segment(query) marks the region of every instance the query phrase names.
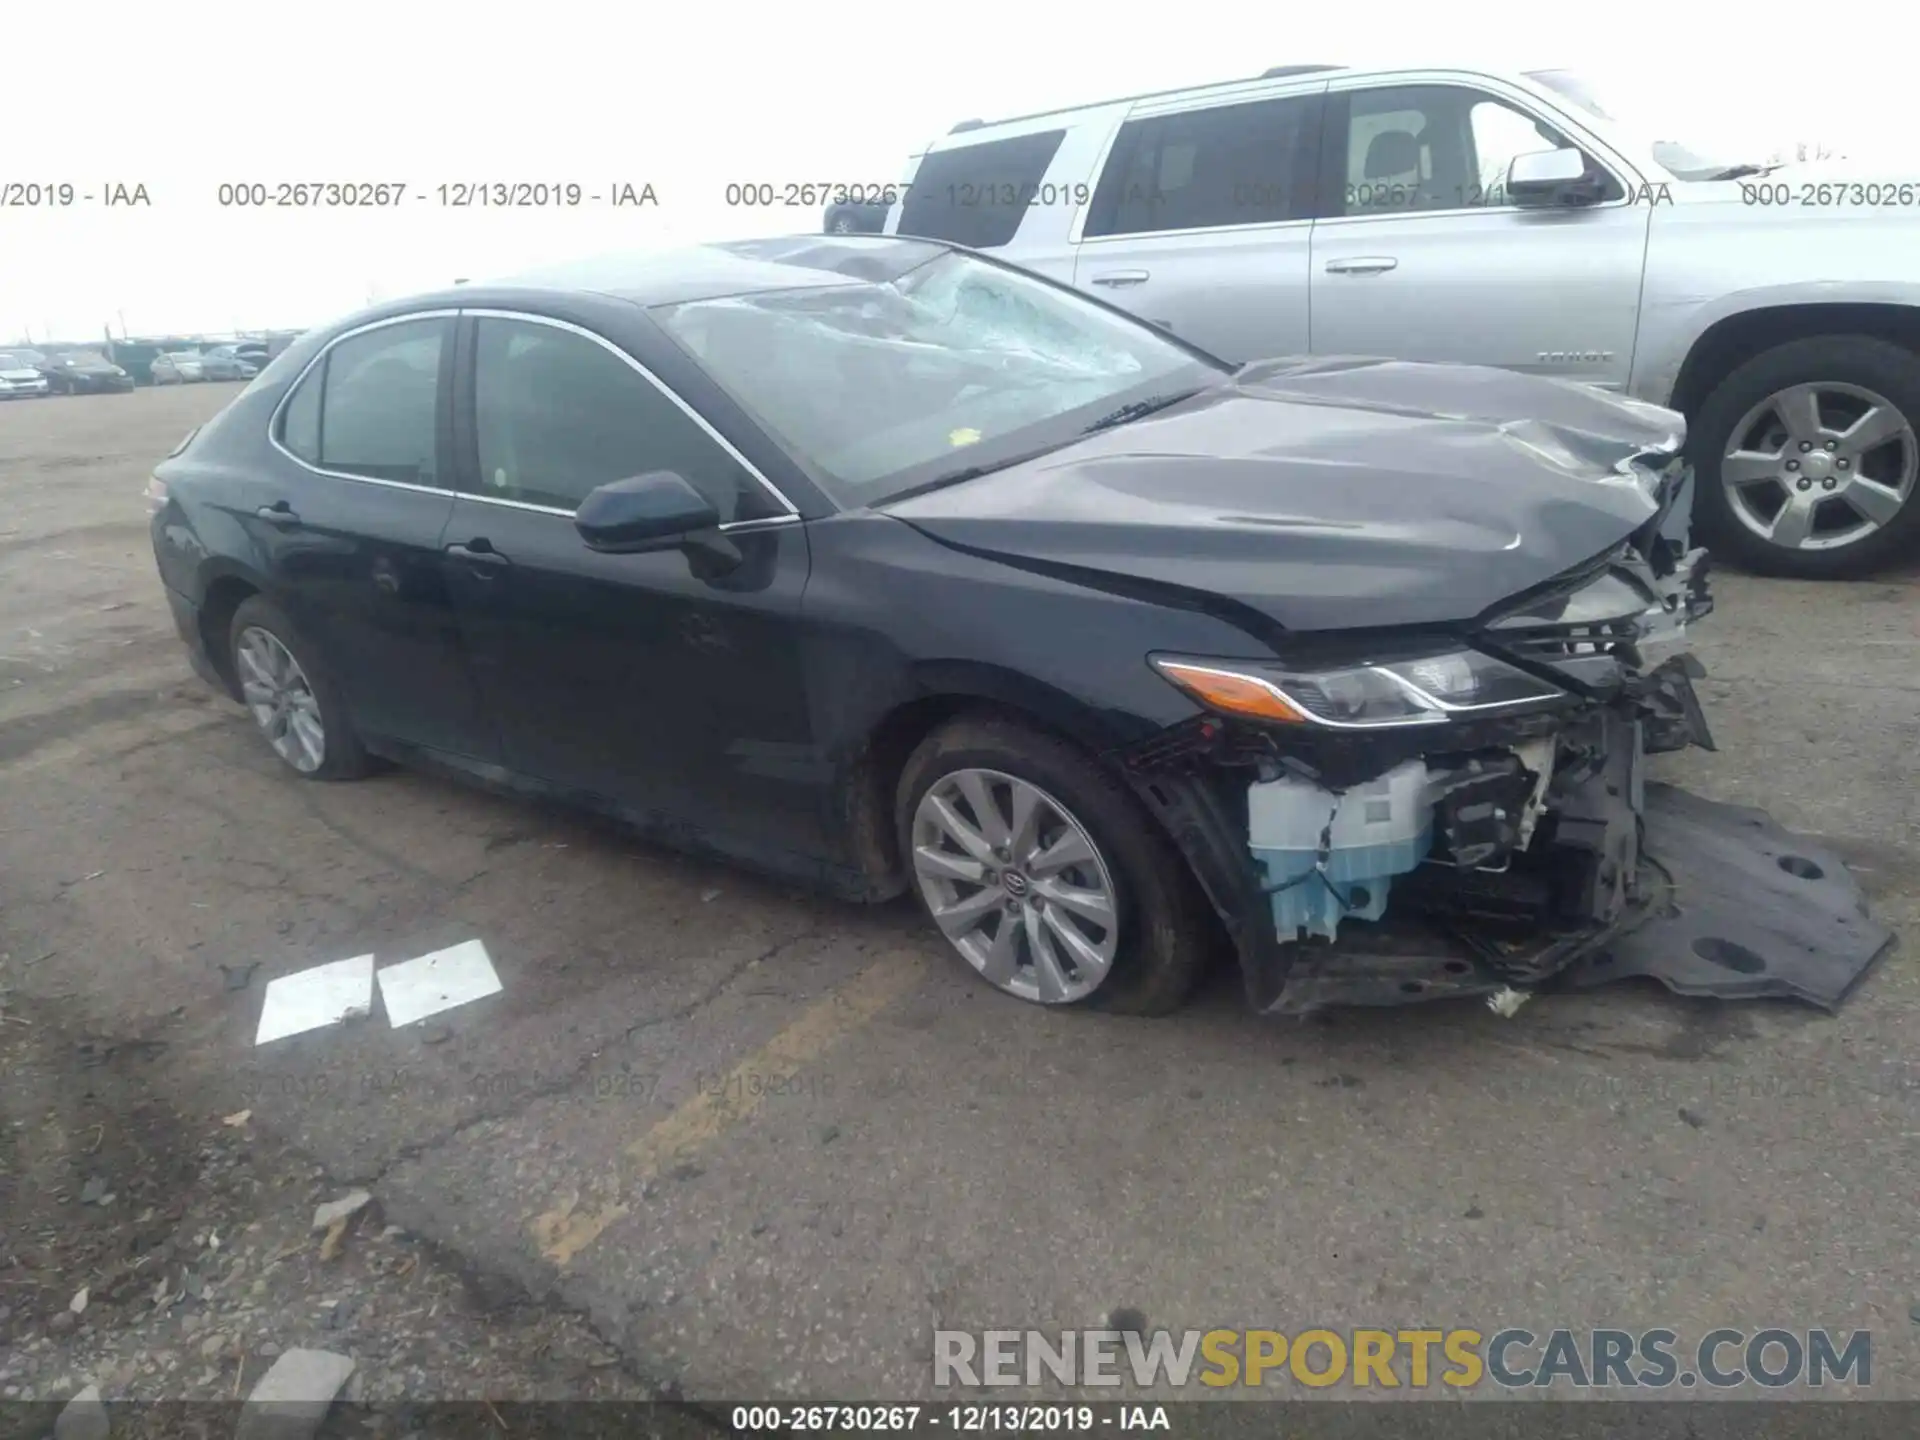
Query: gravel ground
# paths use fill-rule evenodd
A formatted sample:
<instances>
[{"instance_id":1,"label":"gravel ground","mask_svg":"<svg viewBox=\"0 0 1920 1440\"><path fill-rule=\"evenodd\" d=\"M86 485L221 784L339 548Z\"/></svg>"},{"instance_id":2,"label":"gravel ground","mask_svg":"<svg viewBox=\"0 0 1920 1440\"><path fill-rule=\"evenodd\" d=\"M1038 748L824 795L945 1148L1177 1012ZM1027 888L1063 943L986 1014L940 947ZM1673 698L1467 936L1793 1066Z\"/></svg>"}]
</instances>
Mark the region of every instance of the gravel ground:
<instances>
[{"instance_id":1,"label":"gravel ground","mask_svg":"<svg viewBox=\"0 0 1920 1440\"><path fill-rule=\"evenodd\" d=\"M343 1398L381 1406L421 1400L646 1400L654 1397L580 1317L505 1290L432 1246L385 1223L376 1200L357 1210L334 1243L312 1227L316 1207L351 1192L289 1147L258 1134L249 1112L209 1113L180 1108L154 1082L154 1045L66 1029L57 1007L0 991L0 1323L0 1397L10 1401L64 1401L90 1382L119 1401L226 1401L245 1394L281 1352L297 1346L338 1352L358 1362ZM25 961L10 954L0 961L0 988Z\"/></svg>"}]
</instances>

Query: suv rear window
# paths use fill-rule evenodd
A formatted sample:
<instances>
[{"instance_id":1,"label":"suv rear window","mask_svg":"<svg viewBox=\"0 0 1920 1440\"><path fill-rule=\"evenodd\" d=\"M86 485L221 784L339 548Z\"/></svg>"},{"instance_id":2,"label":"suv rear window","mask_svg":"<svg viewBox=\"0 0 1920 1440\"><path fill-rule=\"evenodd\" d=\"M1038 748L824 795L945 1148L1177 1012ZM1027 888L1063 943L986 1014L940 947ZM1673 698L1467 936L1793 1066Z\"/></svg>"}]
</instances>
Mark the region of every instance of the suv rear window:
<instances>
[{"instance_id":1,"label":"suv rear window","mask_svg":"<svg viewBox=\"0 0 1920 1440\"><path fill-rule=\"evenodd\" d=\"M978 249L990 249L1009 244L1040 191L1041 184L1066 132L1055 130L954 148L925 155L903 203L898 233L937 239Z\"/></svg>"},{"instance_id":2,"label":"suv rear window","mask_svg":"<svg viewBox=\"0 0 1920 1440\"><path fill-rule=\"evenodd\" d=\"M1083 234L1089 237L1268 223L1311 216L1321 103L1317 94L1184 111L1130 121L1123 125L1094 194Z\"/></svg>"}]
</instances>

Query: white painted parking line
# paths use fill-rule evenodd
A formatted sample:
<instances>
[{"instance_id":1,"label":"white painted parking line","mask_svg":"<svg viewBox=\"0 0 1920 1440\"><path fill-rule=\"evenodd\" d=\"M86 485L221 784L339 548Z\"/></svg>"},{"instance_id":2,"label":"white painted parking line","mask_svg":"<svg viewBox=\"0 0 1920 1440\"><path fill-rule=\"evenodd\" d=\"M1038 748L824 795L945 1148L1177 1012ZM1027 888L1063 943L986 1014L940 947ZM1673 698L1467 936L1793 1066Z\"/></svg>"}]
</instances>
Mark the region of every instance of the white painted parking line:
<instances>
[{"instance_id":1,"label":"white painted parking line","mask_svg":"<svg viewBox=\"0 0 1920 1440\"><path fill-rule=\"evenodd\" d=\"M498 992L503 988L482 941L475 939L379 970L377 978L391 1027L398 1028Z\"/></svg>"},{"instance_id":2,"label":"white painted parking line","mask_svg":"<svg viewBox=\"0 0 1920 1440\"><path fill-rule=\"evenodd\" d=\"M374 986L374 955L368 954L322 965L274 979L266 987L255 1045L259 1045L333 1024L352 1016L370 1013Z\"/></svg>"}]
</instances>

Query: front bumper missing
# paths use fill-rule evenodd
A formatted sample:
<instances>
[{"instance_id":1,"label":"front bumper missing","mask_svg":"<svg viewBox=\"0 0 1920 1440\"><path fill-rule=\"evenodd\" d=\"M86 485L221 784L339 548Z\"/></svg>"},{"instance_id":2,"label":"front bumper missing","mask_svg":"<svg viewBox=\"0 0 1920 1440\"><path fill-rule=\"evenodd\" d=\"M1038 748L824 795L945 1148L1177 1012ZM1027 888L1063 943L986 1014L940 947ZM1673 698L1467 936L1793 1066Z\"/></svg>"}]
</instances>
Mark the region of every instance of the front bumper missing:
<instances>
[{"instance_id":1,"label":"front bumper missing","mask_svg":"<svg viewBox=\"0 0 1920 1440\"><path fill-rule=\"evenodd\" d=\"M1865 897L1840 859L1821 845L1778 828L1762 811L1724 805L1643 778L1645 753L1713 744L1690 683L1698 662L1678 655L1639 678L1631 705L1595 709L1560 736L1561 751L1586 754L1572 779L1556 784L1551 838L1533 848L1552 857L1541 873L1529 876L1471 867L1478 854L1467 846L1468 867L1429 864L1400 879L1382 922L1348 922L1335 941L1278 938L1265 877L1248 852L1239 778L1203 770L1135 772L1136 786L1184 851L1236 946L1249 1003L1258 1013L1298 1015L1336 1006L1384 1006L1558 986L1583 988L1630 977L1654 978L1680 994L1726 998L1791 997L1833 1012L1895 938L1869 915ZM1461 789L1453 814L1444 800L1436 807L1436 824L1474 843L1493 833L1472 827L1507 780L1493 768ZM1524 915L1529 883L1542 897L1531 920Z\"/></svg>"},{"instance_id":2,"label":"front bumper missing","mask_svg":"<svg viewBox=\"0 0 1920 1440\"><path fill-rule=\"evenodd\" d=\"M1651 896L1637 918L1604 943L1583 953L1562 978L1571 987L1584 988L1636 975L1656 979L1679 994L1723 998L1783 997L1799 999L1832 1013L1848 998L1874 962L1892 947L1894 932L1870 917L1865 896L1839 857L1818 843L1780 828L1761 810L1718 803L1673 786L1647 786L1642 854L1662 872L1661 892Z\"/></svg>"}]
</instances>

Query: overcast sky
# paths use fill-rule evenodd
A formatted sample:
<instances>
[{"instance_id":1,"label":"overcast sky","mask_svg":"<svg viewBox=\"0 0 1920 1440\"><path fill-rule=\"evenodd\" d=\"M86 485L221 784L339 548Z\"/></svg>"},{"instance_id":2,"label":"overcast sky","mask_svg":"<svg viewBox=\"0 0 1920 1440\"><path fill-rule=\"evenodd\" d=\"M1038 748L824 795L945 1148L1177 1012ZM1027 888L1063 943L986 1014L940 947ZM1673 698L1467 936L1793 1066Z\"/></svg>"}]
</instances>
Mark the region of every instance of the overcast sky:
<instances>
[{"instance_id":1,"label":"overcast sky","mask_svg":"<svg viewBox=\"0 0 1920 1440\"><path fill-rule=\"evenodd\" d=\"M1455 63L1585 70L1613 109L1639 112L1644 128L1708 154L1760 158L1799 139L1823 141L1868 166L1914 155L1912 19L1892 6L1848 5L1843 37L1788 9L1759 24L1667 3L1235 4L848 3L843 5L539 3L516 8L343 1L296 7L197 0L178 5L24 4L7 8L0 181L72 182L80 192L144 184L149 208L0 209L0 338L96 338L105 323L139 332L312 325L376 299L594 252L819 228L821 208L767 211L727 207L728 181L896 181L907 156L959 121L1246 75L1279 63ZM652 183L659 206L535 211L440 208L432 190L444 181L579 181L588 192ZM219 206L221 182L403 181L416 198L387 211L239 210Z\"/></svg>"}]
</instances>

